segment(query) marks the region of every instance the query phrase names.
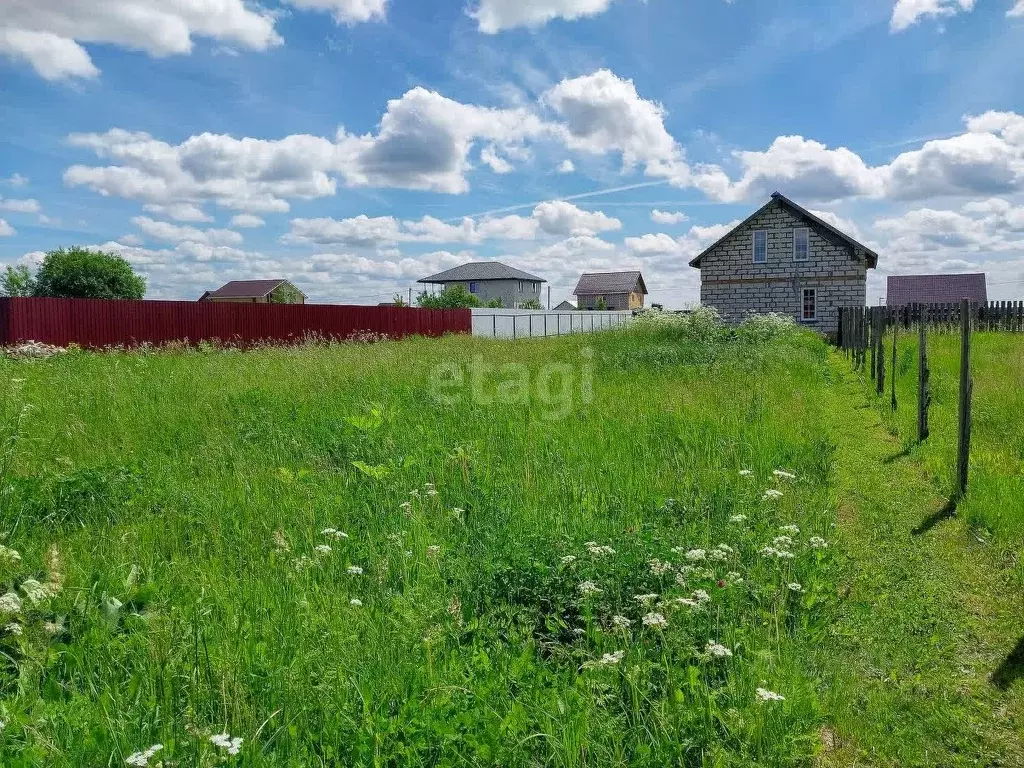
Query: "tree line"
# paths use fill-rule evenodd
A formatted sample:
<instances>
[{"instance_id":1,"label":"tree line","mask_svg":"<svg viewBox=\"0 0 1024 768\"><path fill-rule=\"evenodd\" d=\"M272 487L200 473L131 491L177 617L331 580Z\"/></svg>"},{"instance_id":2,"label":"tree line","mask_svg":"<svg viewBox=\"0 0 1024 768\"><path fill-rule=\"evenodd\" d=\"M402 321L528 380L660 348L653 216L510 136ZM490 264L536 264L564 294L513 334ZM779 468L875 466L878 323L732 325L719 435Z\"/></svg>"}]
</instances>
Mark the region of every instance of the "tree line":
<instances>
[{"instance_id":1,"label":"tree line","mask_svg":"<svg viewBox=\"0 0 1024 768\"><path fill-rule=\"evenodd\" d=\"M77 247L55 249L47 253L35 272L27 265L8 265L0 277L0 297L36 297L122 299L142 299L146 291L146 279L137 273L127 260L114 254Z\"/></svg>"}]
</instances>

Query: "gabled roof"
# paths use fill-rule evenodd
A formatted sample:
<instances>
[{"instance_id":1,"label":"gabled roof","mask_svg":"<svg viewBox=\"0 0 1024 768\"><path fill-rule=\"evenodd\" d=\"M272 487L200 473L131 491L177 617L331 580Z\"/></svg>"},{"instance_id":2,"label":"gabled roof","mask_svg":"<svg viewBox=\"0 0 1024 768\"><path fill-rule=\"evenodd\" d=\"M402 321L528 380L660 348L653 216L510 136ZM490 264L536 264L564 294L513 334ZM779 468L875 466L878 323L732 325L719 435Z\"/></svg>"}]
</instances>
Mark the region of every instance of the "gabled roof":
<instances>
[{"instance_id":1,"label":"gabled roof","mask_svg":"<svg viewBox=\"0 0 1024 768\"><path fill-rule=\"evenodd\" d=\"M576 310L578 307L567 300L565 300L553 308L553 310L563 311L566 310Z\"/></svg>"},{"instance_id":2,"label":"gabled roof","mask_svg":"<svg viewBox=\"0 0 1024 768\"><path fill-rule=\"evenodd\" d=\"M869 268L875 268L877 264L878 254L852 238L822 219L816 216L778 192L774 192L768 202L689 262L689 266L699 268L701 259L738 230L748 224L773 204L779 202L797 216L824 229L848 244L855 252L859 250L864 253Z\"/></svg>"},{"instance_id":3,"label":"gabled roof","mask_svg":"<svg viewBox=\"0 0 1024 768\"><path fill-rule=\"evenodd\" d=\"M644 295L648 293L640 271L626 271L624 272L596 273L586 273L581 276L573 293L577 296L622 293L628 293L636 290L638 286Z\"/></svg>"},{"instance_id":4,"label":"gabled roof","mask_svg":"<svg viewBox=\"0 0 1024 768\"><path fill-rule=\"evenodd\" d=\"M231 281L215 291L205 293L203 298L207 299L214 298L264 298L281 285L290 282L283 279L268 279L266 280L247 280Z\"/></svg>"},{"instance_id":5,"label":"gabled roof","mask_svg":"<svg viewBox=\"0 0 1024 768\"><path fill-rule=\"evenodd\" d=\"M886 306L897 307L915 303L939 303L958 302L964 298L982 304L987 303L986 275L982 273L961 274L888 276Z\"/></svg>"},{"instance_id":6,"label":"gabled roof","mask_svg":"<svg viewBox=\"0 0 1024 768\"><path fill-rule=\"evenodd\" d=\"M418 283L442 283L472 281L503 280L519 280L543 283L547 281L539 277L514 268L500 262L471 262L419 280Z\"/></svg>"}]
</instances>

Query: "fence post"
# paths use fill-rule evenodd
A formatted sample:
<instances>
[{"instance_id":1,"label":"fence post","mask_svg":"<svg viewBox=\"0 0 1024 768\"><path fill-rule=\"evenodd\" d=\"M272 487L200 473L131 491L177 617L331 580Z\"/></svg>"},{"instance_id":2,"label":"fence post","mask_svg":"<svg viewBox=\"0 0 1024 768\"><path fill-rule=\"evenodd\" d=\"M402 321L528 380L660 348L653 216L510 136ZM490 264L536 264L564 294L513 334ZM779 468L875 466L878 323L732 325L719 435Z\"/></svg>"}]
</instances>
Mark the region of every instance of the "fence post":
<instances>
[{"instance_id":1,"label":"fence post","mask_svg":"<svg viewBox=\"0 0 1024 768\"><path fill-rule=\"evenodd\" d=\"M928 413L931 399L930 386L930 372L927 357L927 341L926 320L923 310L919 326L918 382L918 442L922 442L928 438L929 434Z\"/></svg>"},{"instance_id":2,"label":"fence post","mask_svg":"<svg viewBox=\"0 0 1024 768\"><path fill-rule=\"evenodd\" d=\"M877 315L877 330L876 335L877 357L876 392L879 396L884 394L885 370L885 357L884 336L886 321L886 316L883 308L879 308L876 313Z\"/></svg>"},{"instance_id":3,"label":"fence post","mask_svg":"<svg viewBox=\"0 0 1024 768\"><path fill-rule=\"evenodd\" d=\"M897 409L896 382L897 360L897 339L899 327L899 322L893 324L893 332L892 355L890 372L891 398L891 407L894 413Z\"/></svg>"},{"instance_id":4,"label":"fence post","mask_svg":"<svg viewBox=\"0 0 1024 768\"><path fill-rule=\"evenodd\" d=\"M497 339L496 322L496 315L492 313L492 337Z\"/></svg>"},{"instance_id":5,"label":"fence post","mask_svg":"<svg viewBox=\"0 0 1024 768\"><path fill-rule=\"evenodd\" d=\"M957 482L954 500L960 501L967 493L971 431L971 413L973 382L971 375L971 308L969 300L964 298L961 303L961 354L958 443Z\"/></svg>"},{"instance_id":6,"label":"fence post","mask_svg":"<svg viewBox=\"0 0 1024 768\"><path fill-rule=\"evenodd\" d=\"M877 314L873 306L868 309L869 316L868 331L869 336L868 341L870 348L870 376L873 381L875 379L877 370L876 347L877 337Z\"/></svg>"}]
</instances>

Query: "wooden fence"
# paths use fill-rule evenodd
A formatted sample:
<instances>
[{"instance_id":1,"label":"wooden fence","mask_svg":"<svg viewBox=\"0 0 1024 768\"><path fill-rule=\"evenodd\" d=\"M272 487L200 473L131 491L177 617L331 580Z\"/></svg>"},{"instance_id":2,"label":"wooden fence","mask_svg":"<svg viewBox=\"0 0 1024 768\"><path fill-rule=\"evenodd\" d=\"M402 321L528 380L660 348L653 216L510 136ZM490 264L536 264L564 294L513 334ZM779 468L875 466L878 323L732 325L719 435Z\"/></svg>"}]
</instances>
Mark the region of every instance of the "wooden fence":
<instances>
[{"instance_id":1,"label":"wooden fence","mask_svg":"<svg viewBox=\"0 0 1024 768\"><path fill-rule=\"evenodd\" d=\"M448 333L470 333L473 326L469 309L434 310L393 307L322 305L284 305L208 302L140 301L39 298L2 298L0 302L0 345L34 341L60 346L75 344L85 347L133 346L177 342L219 341L244 346L260 343L298 343L310 337L343 340L364 334L397 338L411 335L438 336Z\"/></svg>"},{"instance_id":2,"label":"wooden fence","mask_svg":"<svg viewBox=\"0 0 1024 768\"><path fill-rule=\"evenodd\" d=\"M938 326L950 329L961 326L960 314L962 302L912 304L901 307L850 307L840 309L840 338L845 324L853 322L858 312L867 312L873 315L881 314L886 327L898 326L905 329L915 327L923 322L929 326ZM974 330L981 331L991 330L1024 332L1024 301L998 301L1000 302L970 303Z\"/></svg>"}]
</instances>

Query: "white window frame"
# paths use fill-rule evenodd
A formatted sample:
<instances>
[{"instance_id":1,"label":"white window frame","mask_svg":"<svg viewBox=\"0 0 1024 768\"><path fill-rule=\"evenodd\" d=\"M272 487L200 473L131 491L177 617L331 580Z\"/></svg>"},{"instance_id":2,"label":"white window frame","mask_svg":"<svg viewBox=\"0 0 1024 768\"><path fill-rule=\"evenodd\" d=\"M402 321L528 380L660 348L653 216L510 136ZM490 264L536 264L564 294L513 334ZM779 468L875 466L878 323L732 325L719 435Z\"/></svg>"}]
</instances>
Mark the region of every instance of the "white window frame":
<instances>
[{"instance_id":1,"label":"white window frame","mask_svg":"<svg viewBox=\"0 0 1024 768\"><path fill-rule=\"evenodd\" d=\"M793 230L793 260L797 262L804 262L809 261L810 253L810 228L797 228ZM797 233L802 232L806 233L806 251L803 258L799 258L797 247Z\"/></svg>"},{"instance_id":2,"label":"white window frame","mask_svg":"<svg viewBox=\"0 0 1024 768\"><path fill-rule=\"evenodd\" d=\"M758 264L766 264L768 261L768 230L764 229L757 229L752 232L752 255L753 263ZM757 238L760 233L764 233L764 260L757 260Z\"/></svg>"},{"instance_id":3,"label":"white window frame","mask_svg":"<svg viewBox=\"0 0 1024 768\"><path fill-rule=\"evenodd\" d=\"M523 281L521 280L519 281L518 282L518 289L519 293L523 293L524 291L523 285L524 285Z\"/></svg>"},{"instance_id":4,"label":"white window frame","mask_svg":"<svg viewBox=\"0 0 1024 768\"><path fill-rule=\"evenodd\" d=\"M801 289L800 318L801 322L805 322L809 323L818 321L817 304L817 287L805 287ZM805 317L806 297L808 292L813 293L813 317Z\"/></svg>"}]
</instances>

